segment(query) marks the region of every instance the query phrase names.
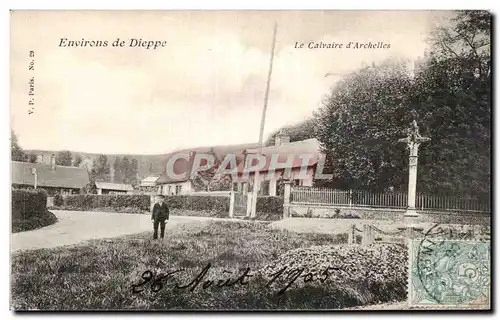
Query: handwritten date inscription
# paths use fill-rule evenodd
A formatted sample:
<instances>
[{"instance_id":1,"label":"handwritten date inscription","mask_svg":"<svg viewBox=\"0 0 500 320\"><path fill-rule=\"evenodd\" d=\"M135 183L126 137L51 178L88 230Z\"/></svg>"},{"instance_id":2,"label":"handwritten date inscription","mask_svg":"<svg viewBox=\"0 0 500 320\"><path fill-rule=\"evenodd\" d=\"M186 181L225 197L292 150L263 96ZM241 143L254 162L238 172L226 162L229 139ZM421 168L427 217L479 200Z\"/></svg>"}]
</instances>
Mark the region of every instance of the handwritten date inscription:
<instances>
[{"instance_id":1,"label":"handwritten date inscription","mask_svg":"<svg viewBox=\"0 0 500 320\"><path fill-rule=\"evenodd\" d=\"M209 262L195 277L183 284L174 281L177 276L186 271L185 269L180 269L165 273L156 274L153 271L147 270L142 273L142 281L131 286L132 293L137 294L143 292L148 286L153 293L157 293L166 287L170 280L172 283L172 288L179 290L186 290L192 292L197 288L207 289L210 287L217 287L221 288L225 287L242 286L248 285L252 279L256 278L256 274L252 274L250 268L243 269L243 272L236 277L229 277L222 279L208 279L207 274L212 266ZM277 292L277 295L281 295L300 278L305 282L318 281L322 283L326 281L330 275L329 271L337 270L339 269L330 267L325 269L318 275L314 276L310 273L305 273L305 268L290 268L285 266L277 271L268 275L264 275L267 280L265 287L270 287L274 284L283 284ZM233 273L224 269L223 274L231 274Z\"/></svg>"}]
</instances>

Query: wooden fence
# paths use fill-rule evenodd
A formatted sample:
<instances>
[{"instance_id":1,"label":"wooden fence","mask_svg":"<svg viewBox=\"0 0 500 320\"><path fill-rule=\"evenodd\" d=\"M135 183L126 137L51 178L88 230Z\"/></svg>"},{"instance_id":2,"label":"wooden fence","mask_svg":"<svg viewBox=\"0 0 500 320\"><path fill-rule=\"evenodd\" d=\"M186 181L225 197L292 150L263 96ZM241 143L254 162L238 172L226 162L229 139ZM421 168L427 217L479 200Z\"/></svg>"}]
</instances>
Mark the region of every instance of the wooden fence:
<instances>
[{"instance_id":1,"label":"wooden fence","mask_svg":"<svg viewBox=\"0 0 500 320\"><path fill-rule=\"evenodd\" d=\"M365 207L378 208L407 209L407 194L403 192L396 192L374 193L366 191L354 190L341 190L322 188L300 187L292 187L290 201L293 204L298 204L326 206ZM427 211L490 212L490 197L483 199L466 195L456 196L441 196L421 194L417 194L416 201L416 206L417 210Z\"/></svg>"}]
</instances>

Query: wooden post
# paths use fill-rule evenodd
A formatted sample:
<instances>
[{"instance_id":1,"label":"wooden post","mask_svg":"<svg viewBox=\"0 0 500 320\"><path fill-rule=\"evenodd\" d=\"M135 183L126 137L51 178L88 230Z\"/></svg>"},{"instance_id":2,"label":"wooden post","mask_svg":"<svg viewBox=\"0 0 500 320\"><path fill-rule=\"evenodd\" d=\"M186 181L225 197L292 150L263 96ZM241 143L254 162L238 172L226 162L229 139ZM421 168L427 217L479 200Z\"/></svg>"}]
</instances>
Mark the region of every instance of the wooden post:
<instances>
[{"instance_id":1,"label":"wooden post","mask_svg":"<svg viewBox=\"0 0 500 320\"><path fill-rule=\"evenodd\" d=\"M350 188L349 193L349 207L352 207L352 191Z\"/></svg>"},{"instance_id":2,"label":"wooden post","mask_svg":"<svg viewBox=\"0 0 500 320\"><path fill-rule=\"evenodd\" d=\"M362 245L368 245L372 243L372 241L371 226L368 224L364 224L363 229Z\"/></svg>"},{"instance_id":3,"label":"wooden post","mask_svg":"<svg viewBox=\"0 0 500 320\"><path fill-rule=\"evenodd\" d=\"M250 217L255 219L256 215L256 210L258 195L259 191L261 187L261 179L258 170L257 170L254 175L254 181L251 200L251 204Z\"/></svg>"},{"instance_id":4,"label":"wooden post","mask_svg":"<svg viewBox=\"0 0 500 320\"><path fill-rule=\"evenodd\" d=\"M230 204L229 213L229 217L232 218L234 217L234 211L235 197L235 193L236 192L232 191L230 193Z\"/></svg>"},{"instance_id":5,"label":"wooden post","mask_svg":"<svg viewBox=\"0 0 500 320\"><path fill-rule=\"evenodd\" d=\"M247 199L247 207L246 216L248 217L252 216L251 215L253 200L253 194L252 192L248 192L246 195Z\"/></svg>"},{"instance_id":6,"label":"wooden post","mask_svg":"<svg viewBox=\"0 0 500 320\"><path fill-rule=\"evenodd\" d=\"M348 244L354 244L356 243L355 230L356 227L354 223L350 225L348 232Z\"/></svg>"},{"instance_id":7,"label":"wooden post","mask_svg":"<svg viewBox=\"0 0 500 320\"><path fill-rule=\"evenodd\" d=\"M291 181L289 180L283 180L284 194L283 216L283 218L288 218L289 216L290 207L291 187Z\"/></svg>"},{"instance_id":8,"label":"wooden post","mask_svg":"<svg viewBox=\"0 0 500 320\"><path fill-rule=\"evenodd\" d=\"M277 187L276 183L277 181L275 177L273 175L273 177L269 182L269 195L272 196L276 196L276 187Z\"/></svg>"},{"instance_id":9,"label":"wooden post","mask_svg":"<svg viewBox=\"0 0 500 320\"><path fill-rule=\"evenodd\" d=\"M157 196L153 195L150 195L150 212L151 212L155 203L155 197Z\"/></svg>"}]
</instances>

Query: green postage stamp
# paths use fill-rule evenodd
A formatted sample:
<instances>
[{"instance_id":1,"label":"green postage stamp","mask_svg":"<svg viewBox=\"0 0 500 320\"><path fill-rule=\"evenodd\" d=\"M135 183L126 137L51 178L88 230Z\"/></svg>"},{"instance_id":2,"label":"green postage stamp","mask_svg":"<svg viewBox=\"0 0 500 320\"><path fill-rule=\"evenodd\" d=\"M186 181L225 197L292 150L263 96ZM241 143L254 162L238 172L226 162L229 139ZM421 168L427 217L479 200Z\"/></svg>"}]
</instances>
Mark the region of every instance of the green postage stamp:
<instances>
[{"instance_id":1,"label":"green postage stamp","mask_svg":"<svg viewBox=\"0 0 500 320\"><path fill-rule=\"evenodd\" d=\"M461 309L467 308L474 309L490 309L490 282L491 278L490 257L490 241L451 240L431 239L419 239L411 241L410 246L409 299L410 307Z\"/></svg>"}]
</instances>

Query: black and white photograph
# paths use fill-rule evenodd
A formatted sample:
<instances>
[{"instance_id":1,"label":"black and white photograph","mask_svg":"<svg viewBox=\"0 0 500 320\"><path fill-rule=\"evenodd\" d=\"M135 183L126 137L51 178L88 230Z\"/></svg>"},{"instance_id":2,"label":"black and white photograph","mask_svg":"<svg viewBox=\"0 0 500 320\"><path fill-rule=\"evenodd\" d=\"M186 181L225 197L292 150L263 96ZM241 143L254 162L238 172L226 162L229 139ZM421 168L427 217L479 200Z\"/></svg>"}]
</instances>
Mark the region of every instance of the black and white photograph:
<instances>
[{"instance_id":1,"label":"black and white photograph","mask_svg":"<svg viewBox=\"0 0 500 320\"><path fill-rule=\"evenodd\" d=\"M492 310L491 222L492 218L492 13L486 10L113 10L10 10L9 100L10 144L10 311L385 311L418 312L452 311L487 312Z\"/></svg>"}]
</instances>

